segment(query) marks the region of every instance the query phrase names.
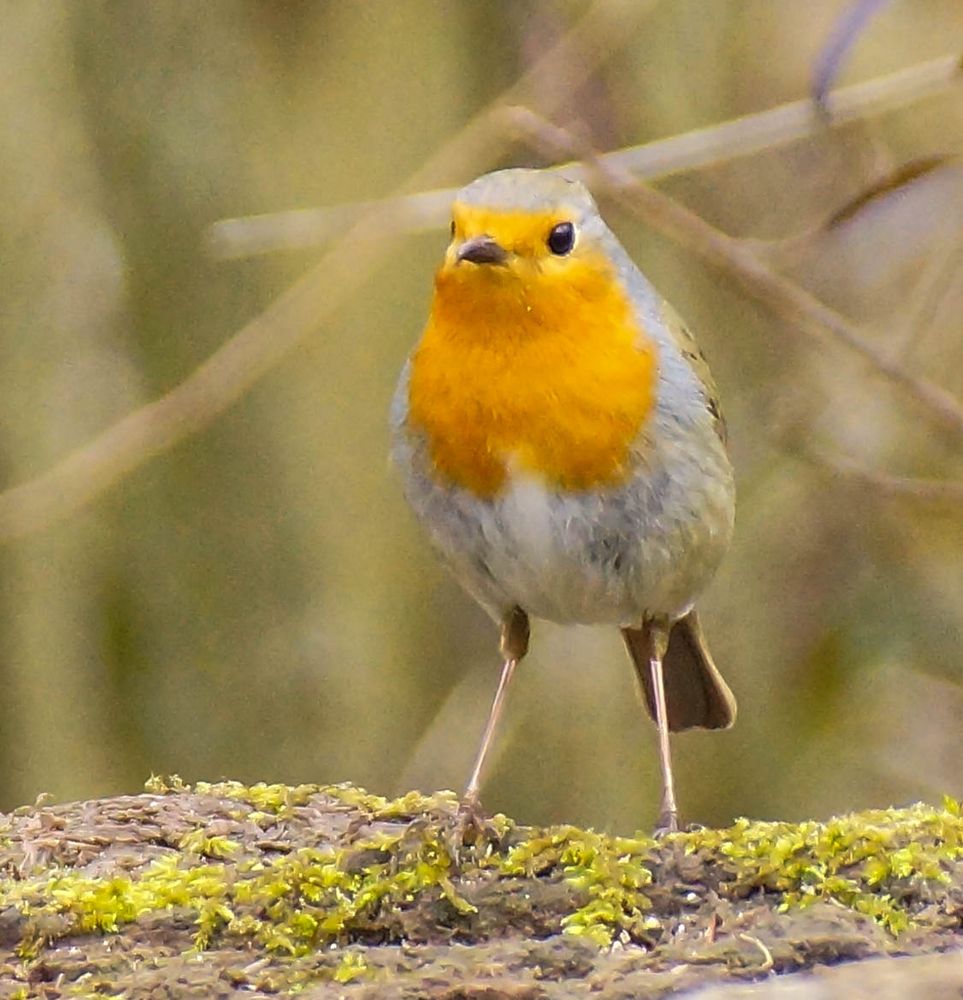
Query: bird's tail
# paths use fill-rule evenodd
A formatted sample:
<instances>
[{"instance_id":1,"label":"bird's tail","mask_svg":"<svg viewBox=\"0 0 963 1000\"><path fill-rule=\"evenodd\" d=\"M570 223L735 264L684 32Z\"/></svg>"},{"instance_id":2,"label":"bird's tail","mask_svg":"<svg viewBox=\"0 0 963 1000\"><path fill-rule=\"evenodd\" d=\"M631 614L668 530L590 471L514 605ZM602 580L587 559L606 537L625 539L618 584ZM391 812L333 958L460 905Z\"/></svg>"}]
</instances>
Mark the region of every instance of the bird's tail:
<instances>
[{"instance_id":1,"label":"bird's tail","mask_svg":"<svg viewBox=\"0 0 963 1000\"><path fill-rule=\"evenodd\" d=\"M720 729L731 727L736 717L736 700L716 667L708 650L696 613L691 611L671 626L667 650L662 659L669 728L672 732L693 728ZM655 719L655 706L649 659L651 644L644 629L623 628L623 636L638 677L648 712Z\"/></svg>"}]
</instances>

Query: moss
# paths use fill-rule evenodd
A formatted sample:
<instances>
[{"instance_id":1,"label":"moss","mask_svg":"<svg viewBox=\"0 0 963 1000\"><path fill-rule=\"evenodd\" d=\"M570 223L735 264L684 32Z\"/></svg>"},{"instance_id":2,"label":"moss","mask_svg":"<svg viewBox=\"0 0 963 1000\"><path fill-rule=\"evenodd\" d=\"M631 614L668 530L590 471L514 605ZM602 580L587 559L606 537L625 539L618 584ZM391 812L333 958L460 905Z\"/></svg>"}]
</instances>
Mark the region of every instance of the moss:
<instances>
[{"instance_id":1,"label":"moss","mask_svg":"<svg viewBox=\"0 0 963 1000\"><path fill-rule=\"evenodd\" d=\"M755 823L742 819L727 830L703 830L680 837L687 853L716 856L727 877L725 887L731 895L745 895L760 889L781 894L781 907L807 906L819 900L830 901L869 916L895 934L909 927L912 919L904 901L927 894L928 887L949 882L948 866L963 856L963 821L959 803L946 796L941 809L919 804L903 809L873 810L835 818L825 823Z\"/></svg>"},{"instance_id":2,"label":"moss","mask_svg":"<svg viewBox=\"0 0 963 1000\"><path fill-rule=\"evenodd\" d=\"M278 816L282 816L296 807L305 805L312 796L321 792L356 791L358 801L349 803L367 811L375 807L374 803L385 802L379 797L369 795L360 789L355 789L351 786L322 786L307 784L295 786L260 783L248 786L236 781L224 781L216 783L198 782L193 789L196 794L222 799L232 799L253 806L261 812Z\"/></svg>"},{"instance_id":3,"label":"moss","mask_svg":"<svg viewBox=\"0 0 963 1000\"><path fill-rule=\"evenodd\" d=\"M36 956L50 938L76 934L113 933L145 915L167 911L190 915L195 928L193 946L199 950L225 938L254 940L269 951L298 957L324 946L400 939L405 935L399 915L425 903L433 907L431 918L466 932L477 912L470 896L481 886L524 879L565 885L575 903L560 921L562 930L605 946L617 941L653 942L663 933L662 919L653 906L653 884L672 859L687 858L695 865L693 877L729 896L744 897L760 891L775 894L784 909L828 900L873 919L895 934L911 924L914 909L932 888L946 881L949 866L963 856L963 821L958 803L866 812L819 823L765 823L740 820L728 829L680 833L663 839L613 837L568 826L526 831L500 815L491 822L491 838L454 863L451 842L456 801L450 792L428 797L416 792L391 801L350 786L286 785L196 784L194 793L244 804L244 820L278 822L318 796L351 814L364 813L363 836L272 854L205 828L205 815L196 815L198 826L181 837L180 848L145 865L134 874L95 878L69 866L0 881L0 905L16 907L24 919L23 957ZM342 983L367 975L363 959L351 950L339 951L328 973ZM150 792L180 794L188 789L179 779L151 779Z\"/></svg>"},{"instance_id":4,"label":"moss","mask_svg":"<svg viewBox=\"0 0 963 1000\"><path fill-rule=\"evenodd\" d=\"M166 776L152 774L144 784L144 790L149 793L162 795L167 794L190 791L190 786L186 783L177 774Z\"/></svg>"},{"instance_id":5,"label":"moss","mask_svg":"<svg viewBox=\"0 0 963 1000\"><path fill-rule=\"evenodd\" d=\"M204 830L196 829L184 835L178 845L185 855L195 855L215 859L224 859L238 853L242 850L241 844L224 836L207 836Z\"/></svg>"},{"instance_id":6,"label":"moss","mask_svg":"<svg viewBox=\"0 0 963 1000\"><path fill-rule=\"evenodd\" d=\"M542 835L525 840L513 847L495 866L504 875L549 877L557 875L587 898L586 903L564 918L561 925L566 934L586 937L602 946L610 944L616 934L625 939L638 939L644 936L643 932L660 926L658 920L646 914L651 907L644 890L653 880L648 864L657 843L650 838L631 839L607 836L573 827L557 827Z\"/></svg>"},{"instance_id":7,"label":"moss","mask_svg":"<svg viewBox=\"0 0 963 1000\"><path fill-rule=\"evenodd\" d=\"M356 951L346 951L341 958L332 976L335 981L341 983L349 983L369 976L371 971L363 955Z\"/></svg>"},{"instance_id":8,"label":"moss","mask_svg":"<svg viewBox=\"0 0 963 1000\"><path fill-rule=\"evenodd\" d=\"M24 879L0 881L0 904L15 906L27 920L28 932L20 949L21 957L34 957L42 944L39 927L49 928L49 917L62 917L56 936L115 931L149 913L179 910L192 914L195 926L194 947L205 949L219 933L252 938L269 950L298 956L322 945L348 941L384 907L404 907L429 892L446 901L455 913L470 914L475 908L458 894L451 879L452 862L439 822L402 845L406 827L398 824L393 833L376 833L347 847L301 848L279 858L247 857L228 867L219 862L242 852L242 844L225 836L211 836L203 827L187 832L179 842L180 853L172 853L150 863L135 877L93 878L67 867ZM215 784L197 783L195 793L236 800L255 807L255 815L268 813L276 818L320 794L382 820L405 818L434 810L448 811L455 799L449 794L433 797L412 794L391 802L349 786L286 786L226 782ZM179 780L168 784L152 777L148 788L155 794L187 790ZM339 966L338 976L348 976L348 966ZM358 965L350 979L362 974Z\"/></svg>"}]
</instances>

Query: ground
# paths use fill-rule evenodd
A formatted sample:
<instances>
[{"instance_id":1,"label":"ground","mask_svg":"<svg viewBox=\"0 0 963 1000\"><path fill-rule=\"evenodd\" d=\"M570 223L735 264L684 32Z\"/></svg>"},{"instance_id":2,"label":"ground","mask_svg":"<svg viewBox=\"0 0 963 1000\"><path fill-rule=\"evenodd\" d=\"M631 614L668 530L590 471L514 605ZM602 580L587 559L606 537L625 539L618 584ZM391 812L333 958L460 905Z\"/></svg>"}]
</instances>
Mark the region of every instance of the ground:
<instances>
[{"instance_id":1,"label":"ground","mask_svg":"<svg viewBox=\"0 0 963 1000\"><path fill-rule=\"evenodd\" d=\"M0 998L97 996L166 997L264 997L290 993L307 997L549 1000L564 997L661 997L706 988L705 997L817 996L963 996L963 815L957 802L858 813L821 823L752 823L744 820L725 830L701 829L658 839L612 837L572 827L526 828L498 815L462 839L451 793L386 800L353 787L214 784L152 780L144 794L53 806L40 803L0 817Z\"/></svg>"}]
</instances>

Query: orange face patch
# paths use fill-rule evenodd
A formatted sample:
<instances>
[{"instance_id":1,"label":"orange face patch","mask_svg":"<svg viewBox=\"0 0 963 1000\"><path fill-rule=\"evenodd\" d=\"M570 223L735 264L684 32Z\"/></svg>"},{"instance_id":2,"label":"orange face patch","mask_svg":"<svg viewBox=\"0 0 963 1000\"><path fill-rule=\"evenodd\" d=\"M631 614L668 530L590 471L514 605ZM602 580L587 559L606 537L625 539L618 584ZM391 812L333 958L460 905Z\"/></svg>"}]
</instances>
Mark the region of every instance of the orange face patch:
<instances>
[{"instance_id":1,"label":"orange face patch","mask_svg":"<svg viewBox=\"0 0 963 1000\"><path fill-rule=\"evenodd\" d=\"M409 390L409 421L426 435L437 475L486 499L496 496L512 468L524 471L559 489L580 490L621 482L628 474L629 449L653 405L657 361L654 345L640 332L630 303L605 255L595 247L578 245L570 255L553 256L544 243L548 233L565 213L499 213L456 206L454 244L437 276L431 314L424 334L412 357ZM511 254L507 263L498 265L457 262L457 245L479 235L489 235Z\"/></svg>"},{"instance_id":2,"label":"orange face patch","mask_svg":"<svg viewBox=\"0 0 963 1000\"><path fill-rule=\"evenodd\" d=\"M462 205L457 203L453 206L452 219L454 232L450 252L456 249L460 242L481 235L488 235L496 239L503 248L513 253L520 259L537 259L551 256L546 244L546 237L555 224L568 220L571 214L564 209L536 213L499 211L472 205Z\"/></svg>"}]
</instances>

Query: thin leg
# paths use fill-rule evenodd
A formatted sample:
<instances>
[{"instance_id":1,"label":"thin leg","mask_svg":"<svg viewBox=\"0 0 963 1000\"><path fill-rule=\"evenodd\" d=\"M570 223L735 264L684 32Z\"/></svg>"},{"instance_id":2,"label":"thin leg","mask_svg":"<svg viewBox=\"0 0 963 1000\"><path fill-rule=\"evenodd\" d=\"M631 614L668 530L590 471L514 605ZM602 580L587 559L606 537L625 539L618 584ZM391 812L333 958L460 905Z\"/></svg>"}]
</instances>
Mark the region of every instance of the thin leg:
<instances>
[{"instance_id":1,"label":"thin leg","mask_svg":"<svg viewBox=\"0 0 963 1000\"><path fill-rule=\"evenodd\" d=\"M500 679L469 780L463 796L463 803L470 808L478 803L482 771L487 755L492 744L495 731L502 712L506 693L518 661L514 659L505 659Z\"/></svg>"},{"instance_id":2,"label":"thin leg","mask_svg":"<svg viewBox=\"0 0 963 1000\"><path fill-rule=\"evenodd\" d=\"M663 674L663 657L668 645L668 628L649 622L645 627L649 643L649 667L651 678L658 737L659 753L663 785L662 800L657 830L668 832L678 831L678 812L675 797L670 748L668 716Z\"/></svg>"},{"instance_id":3,"label":"thin leg","mask_svg":"<svg viewBox=\"0 0 963 1000\"><path fill-rule=\"evenodd\" d=\"M484 767L504 705L507 691L516 667L527 651L529 636L529 624L527 616L521 609L516 607L510 613L502 625L500 647L503 658L502 672L470 777L463 796L463 807L473 811L478 805L480 786Z\"/></svg>"}]
</instances>

